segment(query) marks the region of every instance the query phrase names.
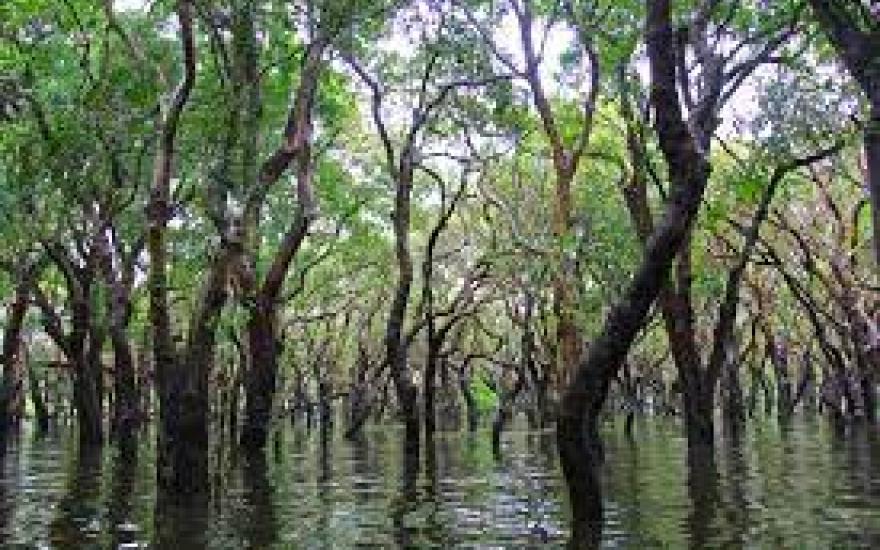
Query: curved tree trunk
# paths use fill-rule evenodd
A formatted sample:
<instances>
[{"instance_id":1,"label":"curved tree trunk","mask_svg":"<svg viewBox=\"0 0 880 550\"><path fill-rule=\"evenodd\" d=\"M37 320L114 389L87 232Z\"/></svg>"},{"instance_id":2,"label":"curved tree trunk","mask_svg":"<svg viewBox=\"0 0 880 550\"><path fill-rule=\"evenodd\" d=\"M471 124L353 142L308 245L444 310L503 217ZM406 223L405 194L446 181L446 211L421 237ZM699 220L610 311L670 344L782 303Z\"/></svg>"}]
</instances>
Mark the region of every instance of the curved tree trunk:
<instances>
[{"instance_id":1,"label":"curved tree trunk","mask_svg":"<svg viewBox=\"0 0 880 550\"><path fill-rule=\"evenodd\" d=\"M670 22L669 0L654 0L649 4L648 27L648 53L651 64L651 101L656 111L656 124L662 150L666 158L671 182L671 191L661 219L646 242L643 259L622 297L609 311L601 332L591 344L585 361L580 365L562 400L557 435L561 466L568 485L572 512L572 546L589 547L598 546L602 520L602 504L598 470L602 459L602 446L598 431L598 420L611 381L624 360L637 333L642 327L650 309L667 279L670 266L682 245L698 212L709 174L709 165L696 147L683 118L676 87L673 31Z\"/></svg>"},{"instance_id":2,"label":"curved tree trunk","mask_svg":"<svg viewBox=\"0 0 880 550\"><path fill-rule=\"evenodd\" d=\"M312 188L314 169L311 144L312 136L312 114L324 52L329 43L327 35L321 35L307 46L295 99L284 134L283 144L261 166L258 176L258 189L265 191L278 180L290 164L294 162L298 205L295 217L285 233L263 281L258 284L250 273L242 273L245 288L252 293L254 303L248 323L250 367L245 386L246 408L241 437L242 445L255 450L262 449L266 442L277 377L279 349L277 329L278 302L289 267L300 249L316 214ZM245 227L256 226L256 215L265 193L252 195L246 213ZM247 40L256 41L251 20ZM248 70L256 71L256 60Z\"/></svg>"}]
</instances>

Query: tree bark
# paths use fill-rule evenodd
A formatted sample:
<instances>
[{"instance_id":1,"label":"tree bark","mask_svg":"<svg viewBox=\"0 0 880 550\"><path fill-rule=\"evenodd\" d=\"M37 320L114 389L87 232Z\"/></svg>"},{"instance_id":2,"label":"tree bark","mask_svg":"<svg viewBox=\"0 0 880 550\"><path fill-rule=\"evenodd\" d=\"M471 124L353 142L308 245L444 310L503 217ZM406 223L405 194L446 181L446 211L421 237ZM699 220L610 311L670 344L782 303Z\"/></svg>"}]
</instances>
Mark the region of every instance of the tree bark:
<instances>
[{"instance_id":1,"label":"tree bark","mask_svg":"<svg viewBox=\"0 0 880 550\"><path fill-rule=\"evenodd\" d=\"M607 396L609 384L624 360L634 339L665 282L672 262L684 242L698 211L710 169L707 161L698 151L684 121L675 84L674 35L670 22L669 0L653 0L649 6L647 42L652 75L651 100L656 113L656 125L661 148L666 158L672 187L662 218L646 243L643 259L621 299L610 309L601 332L591 345L585 360L577 370L562 399L557 436L562 469L569 488L573 525L571 545L577 547L598 546L602 520L602 502L598 471L602 458L602 447L598 432L599 413Z\"/></svg>"},{"instance_id":2,"label":"tree bark","mask_svg":"<svg viewBox=\"0 0 880 550\"><path fill-rule=\"evenodd\" d=\"M246 406L241 438L242 445L252 449L261 449L265 446L275 391L279 356L277 333L278 300L289 268L308 234L309 227L315 216L315 206L312 194L312 180L314 173L311 144L312 136L312 114L318 82L322 67L322 56L329 43L327 37L319 37L308 46L304 58L300 81L285 132L285 138L281 148L264 162L259 174L258 189L264 190L280 178L286 168L294 161L298 204L295 218L285 233L262 284L257 288L252 276L244 273L245 287L254 291L254 299L248 323L250 367L245 386ZM253 214L259 202L248 204Z\"/></svg>"},{"instance_id":3,"label":"tree bark","mask_svg":"<svg viewBox=\"0 0 880 550\"><path fill-rule=\"evenodd\" d=\"M406 150L401 156L401 164L396 183L396 190L393 217L393 225L395 241L395 254L397 262L397 284L387 320L385 336L386 361L394 382L398 403L405 426L405 450L408 454L413 453L418 454L420 425L418 413L417 390L411 379L408 363L408 351L404 341L403 329L413 278L413 266L411 257L409 240L410 220L410 207L413 173L411 150Z\"/></svg>"},{"instance_id":4,"label":"tree bark","mask_svg":"<svg viewBox=\"0 0 880 550\"><path fill-rule=\"evenodd\" d=\"M147 212L147 246L150 262L147 284L149 296L149 316L152 329L155 374L159 397L160 415L157 437L157 480L161 499L169 498L184 499L205 495L209 489L208 472L207 425L198 426L203 413L201 404L208 399L191 393L198 390L199 372L190 372L189 358L179 354L172 339L168 289L168 254L165 230L171 217L171 203L170 182L179 120L193 88L196 74L196 52L193 24L193 4L187 0L179 0L176 7L183 60L183 76L168 101L160 104L159 141L154 161L152 181ZM213 350L198 349L200 354Z\"/></svg>"},{"instance_id":5,"label":"tree bark","mask_svg":"<svg viewBox=\"0 0 880 550\"><path fill-rule=\"evenodd\" d=\"M0 439L19 421L20 406L22 398L22 359L21 354L23 322L29 305L31 281L26 280L17 285L13 301L7 309L6 323L3 335L2 358L2 385L0 385L0 428Z\"/></svg>"},{"instance_id":6,"label":"tree bark","mask_svg":"<svg viewBox=\"0 0 880 550\"><path fill-rule=\"evenodd\" d=\"M261 301L255 304L248 321L248 345L250 361L250 371L245 380L246 403L245 408L245 418L241 434L241 442L244 447L252 449L262 449L266 443L276 382L278 352L276 338L277 313L274 306Z\"/></svg>"}]
</instances>

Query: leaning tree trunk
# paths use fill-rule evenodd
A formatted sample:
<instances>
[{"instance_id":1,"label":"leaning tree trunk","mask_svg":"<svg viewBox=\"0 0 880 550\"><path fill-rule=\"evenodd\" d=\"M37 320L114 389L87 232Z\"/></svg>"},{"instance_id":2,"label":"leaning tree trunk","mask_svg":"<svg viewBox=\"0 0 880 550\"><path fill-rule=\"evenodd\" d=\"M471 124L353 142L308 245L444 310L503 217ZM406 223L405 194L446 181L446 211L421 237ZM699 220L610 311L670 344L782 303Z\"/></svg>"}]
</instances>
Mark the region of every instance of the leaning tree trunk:
<instances>
[{"instance_id":1,"label":"leaning tree trunk","mask_svg":"<svg viewBox=\"0 0 880 550\"><path fill-rule=\"evenodd\" d=\"M660 303L669 341L671 351L681 383L685 428L689 445L711 445L714 441L714 406L715 380L709 377L697 347L696 328L691 299L691 266L690 233L685 238L678 256L678 264L675 270L675 276L660 293ZM708 180L708 170L704 176ZM702 182L703 188L708 182Z\"/></svg>"},{"instance_id":2,"label":"leaning tree trunk","mask_svg":"<svg viewBox=\"0 0 880 550\"><path fill-rule=\"evenodd\" d=\"M602 457L602 448L598 430L599 415L607 395L610 382L625 359L636 335L643 325L649 310L667 279L670 266L682 245L698 212L708 178L709 163L698 151L684 121L676 89L674 40L668 0L654 0L649 7L647 44L652 76L651 101L655 109L660 146L666 158L672 186L663 216L647 241L641 263L623 296L609 311L601 332L591 345L585 361L580 365L562 400L557 435L562 470L568 484L573 519L572 546L597 546L602 520L602 503L598 472Z\"/></svg>"},{"instance_id":3,"label":"leaning tree trunk","mask_svg":"<svg viewBox=\"0 0 880 550\"><path fill-rule=\"evenodd\" d=\"M678 257L677 266L659 294L659 303L672 357L678 373L681 390L686 432L689 444L711 444L714 439L714 382L704 375L702 361L696 342L696 330L691 301L691 262L690 235L687 233ZM647 190L647 168L645 144L636 125L625 73L621 66L622 113L627 125L627 146L634 168L629 183L623 189L624 199L640 239L645 246L654 228ZM694 140L688 134L680 139ZM705 176L708 180L708 171Z\"/></svg>"},{"instance_id":4,"label":"leaning tree trunk","mask_svg":"<svg viewBox=\"0 0 880 550\"><path fill-rule=\"evenodd\" d=\"M598 432L598 418L607 395L610 381L625 358L636 335L643 325L649 309L666 281L669 268L695 217L705 188L708 167L703 158L683 146L681 153L694 162L673 164L669 168L677 184L667 204L663 218L648 241L641 264L623 297L611 309L600 334L592 343L588 354L563 397L557 433L561 464L568 485L573 517L572 541L595 542L595 535L601 524L602 504L597 471L602 459L602 447ZM676 134L666 115L657 120L662 132ZM667 139L665 144L680 143L685 140ZM666 90L655 90L653 94L670 93Z\"/></svg>"}]
</instances>

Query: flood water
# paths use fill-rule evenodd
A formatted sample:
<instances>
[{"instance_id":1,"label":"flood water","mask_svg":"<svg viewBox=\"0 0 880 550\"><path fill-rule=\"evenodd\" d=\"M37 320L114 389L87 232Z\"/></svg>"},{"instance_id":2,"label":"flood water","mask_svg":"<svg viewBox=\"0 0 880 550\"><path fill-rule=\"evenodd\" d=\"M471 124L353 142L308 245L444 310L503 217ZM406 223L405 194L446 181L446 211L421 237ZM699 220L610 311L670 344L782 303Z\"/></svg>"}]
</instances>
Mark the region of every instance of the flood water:
<instances>
[{"instance_id":1,"label":"flood water","mask_svg":"<svg viewBox=\"0 0 880 550\"><path fill-rule=\"evenodd\" d=\"M3 548L236 548L459 547L483 548L562 546L567 536L567 503L551 432L537 433L517 425L504 438L504 457L493 458L489 433L441 433L431 449L423 450L417 471L404 475L399 429L393 426L371 426L363 443L350 443L337 434L322 446L318 432L286 427L263 463L214 453L214 485L210 501L184 508L156 506L153 444L147 436L138 448L121 450L111 444L101 451L78 452L74 429L61 429L51 436L35 439L27 429L8 449L0 464L0 541ZM688 458L677 420L650 418L638 421L633 442L624 437L619 423L606 424L605 519L602 544L610 548L880 548L880 436L875 428L853 427L846 434L837 434L824 420L798 418L783 430L775 422L755 423L737 442L722 436L714 456Z\"/></svg>"}]
</instances>

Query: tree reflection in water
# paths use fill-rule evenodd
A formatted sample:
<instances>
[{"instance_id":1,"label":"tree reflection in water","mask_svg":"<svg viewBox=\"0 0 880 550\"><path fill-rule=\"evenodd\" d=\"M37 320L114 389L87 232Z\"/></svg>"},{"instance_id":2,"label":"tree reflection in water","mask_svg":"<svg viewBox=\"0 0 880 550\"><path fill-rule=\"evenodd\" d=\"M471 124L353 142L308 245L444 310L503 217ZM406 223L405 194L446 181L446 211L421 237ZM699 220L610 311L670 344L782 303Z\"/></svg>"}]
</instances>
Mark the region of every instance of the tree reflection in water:
<instances>
[{"instance_id":1,"label":"tree reflection in water","mask_svg":"<svg viewBox=\"0 0 880 550\"><path fill-rule=\"evenodd\" d=\"M103 449L78 446L74 428L37 442L26 436L10 447L0 465L0 538L8 547L109 548L127 544L160 548L291 548L471 546L518 547L562 546L567 543L571 526L552 433L529 431L514 423L504 435L502 460L495 461L488 431L473 434L439 431L423 442L420 455L405 455L402 429L389 425L367 431L361 440L347 441L338 433L326 437L284 424L289 432L276 449L270 444L265 455L226 451L226 458L215 461L213 492L207 498L181 502L156 492L155 453L151 436L129 443L110 441ZM746 426L739 437L721 432L714 452L688 447L675 420L649 419L639 420L632 440L624 436L621 423L605 424L606 462L598 471L605 519L591 527L592 537L571 542L580 547L594 546L600 533L602 547L880 547L880 444L875 430L854 424L842 435L823 423L797 417L782 429L775 422Z\"/></svg>"}]
</instances>

